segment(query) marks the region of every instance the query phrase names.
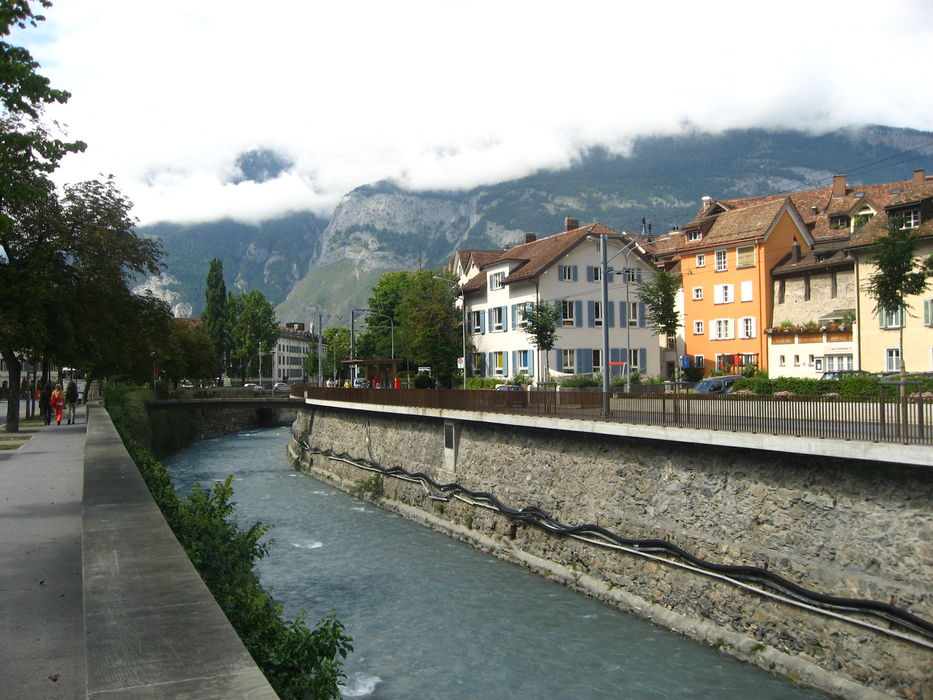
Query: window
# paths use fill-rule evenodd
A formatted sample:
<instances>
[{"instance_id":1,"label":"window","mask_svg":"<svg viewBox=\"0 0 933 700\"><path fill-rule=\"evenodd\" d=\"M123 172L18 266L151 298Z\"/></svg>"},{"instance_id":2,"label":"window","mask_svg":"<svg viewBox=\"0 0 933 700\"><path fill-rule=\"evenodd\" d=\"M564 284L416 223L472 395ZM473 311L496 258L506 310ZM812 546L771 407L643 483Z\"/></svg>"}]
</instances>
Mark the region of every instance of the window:
<instances>
[{"instance_id":1,"label":"window","mask_svg":"<svg viewBox=\"0 0 933 700\"><path fill-rule=\"evenodd\" d=\"M850 225L849 216L831 216L830 219L830 225L833 230L848 230Z\"/></svg>"},{"instance_id":2,"label":"window","mask_svg":"<svg viewBox=\"0 0 933 700\"><path fill-rule=\"evenodd\" d=\"M923 301L924 326L933 326L933 299L929 299Z\"/></svg>"},{"instance_id":3,"label":"window","mask_svg":"<svg viewBox=\"0 0 933 700\"><path fill-rule=\"evenodd\" d=\"M470 312L472 331L472 333L477 334L483 333L482 320L483 311L474 311Z\"/></svg>"},{"instance_id":4,"label":"window","mask_svg":"<svg viewBox=\"0 0 933 700\"><path fill-rule=\"evenodd\" d=\"M637 370L639 369L639 349L629 349L629 367L630 371Z\"/></svg>"},{"instance_id":5,"label":"window","mask_svg":"<svg viewBox=\"0 0 933 700\"><path fill-rule=\"evenodd\" d=\"M623 282L636 282L640 277L640 268L624 268L623 273Z\"/></svg>"},{"instance_id":6,"label":"window","mask_svg":"<svg viewBox=\"0 0 933 700\"><path fill-rule=\"evenodd\" d=\"M734 338L732 319L716 319L714 323L712 331L712 340L725 340Z\"/></svg>"},{"instance_id":7,"label":"window","mask_svg":"<svg viewBox=\"0 0 933 700\"><path fill-rule=\"evenodd\" d=\"M628 326L633 327L638 326L638 302L629 302L628 315Z\"/></svg>"},{"instance_id":8,"label":"window","mask_svg":"<svg viewBox=\"0 0 933 700\"><path fill-rule=\"evenodd\" d=\"M705 368L705 357L702 355L694 355L694 366L698 368Z\"/></svg>"},{"instance_id":9,"label":"window","mask_svg":"<svg viewBox=\"0 0 933 700\"><path fill-rule=\"evenodd\" d=\"M898 371L900 368L900 348L886 348L885 365L887 371Z\"/></svg>"},{"instance_id":10,"label":"window","mask_svg":"<svg viewBox=\"0 0 933 700\"><path fill-rule=\"evenodd\" d=\"M803 291L804 301L811 301L811 281L810 276L805 276L803 280Z\"/></svg>"},{"instance_id":11,"label":"window","mask_svg":"<svg viewBox=\"0 0 933 700\"><path fill-rule=\"evenodd\" d=\"M747 339L756 337L756 319L753 317L744 317L739 320L739 337Z\"/></svg>"},{"instance_id":12,"label":"window","mask_svg":"<svg viewBox=\"0 0 933 700\"><path fill-rule=\"evenodd\" d=\"M732 303L734 300L734 284L722 284L720 285L714 285L714 304L721 304Z\"/></svg>"},{"instance_id":13,"label":"window","mask_svg":"<svg viewBox=\"0 0 933 700\"><path fill-rule=\"evenodd\" d=\"M753 280L746 280L741 282L741 302L749 302L753 301Z\"/></svg>"},{"instance_id":14,"label":"window","mask_svg":"<svg viewBox=\"0 0 933 700\"><path fill-rule=\"evenodd\" d=\"M705 254L697 254L696 257L695 267L700 268L705 267Z\"/></svg>"},{"instance_id":15,"label":"window","mask_svg":"<svg viewBox=\"0 0 933 700\"><path fill-rule=\"evenodd\" d=\"M490 277L490 290L497 290L502 289L502 284L505 274L503 270L499 272L493 273Z\"/></svg>"},{"instance_id":16,"label":"window","mask_svg":"<svg viewBox=\"0 0 933 700\"><path fill-rule=\"evenodd\" d=\"M527 326L527 320L524 313L531 311L533 305L532 302L526 302L520 305L516 311L517 315L517 324L519 327L523 327Z\"/></svg>"},{"instance_id":17,"label":"window","mask_svg":"<svg viewBox=\"0 0 933 700\"><path fill-rule=\"evenodd\" d=\"M594 327L602 327L603 323L603 309L601 301L596 301L593 306L594 322Z\"/></svg>"},{"instance_id":18,"label":"window","mask_svg":"<svg viewBox=\"0 0 933 700\"><path fill-rule=\"evenodd\" d=\"M575 373L575 357L576 353L574 349L562 349L562 362L563 372L570 373Z\"/></svg>"},{"instance_id":19,"label":"window","mask_svg":"<svg viewBox=\"0 0 933 700\"><path fill-rule=\"evenodd\" d=\"M704 335L704 321L700 320L698 321L694 321L694 334L699 335Z\"/></svg>"},{"instance_id":20,"label":"window","mask_svg":"<svg viewBox=\"0 0 933 700\"><path fill-rule=\"evenodd\" d=\"M562 326L575 326L574 309L574 302L569 300L562 300Z\"/></svg>"},{"instance_id":21,"label":"window","mask_svg":"<svg viewBox=\"0 0 933 700\"><path fill-rule=\"evenodd\" d=\"M677 340L675 335L666 335L666 345L667 349L672 350L676 350L676 340Z\"/></svg>"},{"instance_id":22,"label":"window","mask_svg":"<svg viewBox=\"0 0 933 700\"><path fill-rule=\"evenodd\" d=\"M519 350L518 353L518 371L527 373L529 370L529 362L530 350Z\"/></svg>"},{"instance_id":23,"label":"window","mask_svg":"<svg viewBox=\"0 0 933 700\"><path fill-rule=\"evenodd\" d=\"M493 373L496 375L504 375L504 352L498 351L493 353Z\"/></svg>"},{"instance_id":24,"label":"window","mask_svg":"<svg viewBox=\"0 0 933 700\"><path fill-rule=\"evenodd\" d=\"M725 271L728 269L727 262L727 251L721 250L715 252L715 269L717 272L721 271Z\"/></svg>"},{"instance_id":25,"label":"window","mask_svg":"<svg viewBox=\"0 0 933 700\"><path fill-rule=\"evenodd\" d=\"M905 311L903 308L897 311L890 312L885 309L881 309L879 313L879 324L881 328L888 329L895 329L903 327L905 324Z\"/></svg>"},{"instance_id":26,"label":"window","mask_svg":"<svg viewBox=\"0 0 933 700\"><path fill-rule=\"evenodd\" d=\"M595 370L601 369L603 365L602 360L602 353L601 349L592 349L592 365Z\"/></svg>"},{"instance_id":27,"label":"window","mask_svg":"<svg viewBox=\"0 0 933 700\"><path fill-rule=\"evenodd\" d=\"M754 246L748 246L746 247L741 247L737 248L737 268L751 268L755 267L755 250Z\"/></svg>"},{"instance_id":28,"label":"window","mask_svg":"<svg viewBox=\"0 0 933 700\"><path fill-rule=\"evenodd\" d=\"M602 269L600 266L596 266L591 269L593 270L592 274L594 282L600 282L602 279Z\"/></svg>"},{"instance_id":29,"label":"window","mask_svg":"<svg viewBox=\"0 0 933 700\"><path fill-rule=\"evenodd\" d=\"M703 300L703 287L693 287L693 300Z\"/></svg>"},{"instance_id":30,"label":"window","mask_svg":"<svg viewBox=\"0 0 933 700\"><path fill-rule=\"evenodd\" d=\"M491 330L496 331L502 331L504 322L504 307L494 307L492 310L492 317L493 321Z\"/></svg>"},{"instance_id":31,"label":"window","mask_svg":"<svg viewBox=\"0 0 933 700\"><path fill-rule=\"evenodd\" d=\"M853 355L849 354L843 355L827 355L825 358L827 372L840 371L850 371L854 369L854 360Z\"/></svg>"},{"instance_id":32,"label":"window","mask_svg":"<svg viewBox=\"0 0 933 700\"><path fill-rule=\"evenodd\" d=\"M915 228L919 228L921 221L920 212L919 208L897 213L896 215L892 215L892 219L898 217L902 219L902 229Z\"/></svg>"},{"instance_id":33,"label":"window","mask_svg":"<svg viewBox=\"0 0 933 700\"><path fill-rule=\"evenodd\" d=\"M786 359L784 355L780 355L779 358L779 366L782 366L780 367L786 366Z\"/></svg>"},{"instance_id":34,"label":"window","mask_svg":"<svg viewBox=\"0 0 933 700\"><path fill-rule=\"evenodd\" d=\"M698 230L688 232L687 237L687 241L696 241L702 239L702 232Z\"/></svg>"},{"instance_id":35,"label":"window","mask_svg":"<svg viewBox=\"0 0 933 700\"><path fill-rule=\"evenodd\" d=\"M794 355L794 363L793 363L795 367L799 367L800 365L800 356L798 355Z\"/></svg>"},{"instance_id":36,"label":"window","mask_svg":"<svg viewBox=\"0 0 933 700\"><path fill-rule=\"evenodd\" d=\"M577 277L576 266L572 265L560 265L558 268L559 281L576 281Z\"/></svg>"}]
</instances>

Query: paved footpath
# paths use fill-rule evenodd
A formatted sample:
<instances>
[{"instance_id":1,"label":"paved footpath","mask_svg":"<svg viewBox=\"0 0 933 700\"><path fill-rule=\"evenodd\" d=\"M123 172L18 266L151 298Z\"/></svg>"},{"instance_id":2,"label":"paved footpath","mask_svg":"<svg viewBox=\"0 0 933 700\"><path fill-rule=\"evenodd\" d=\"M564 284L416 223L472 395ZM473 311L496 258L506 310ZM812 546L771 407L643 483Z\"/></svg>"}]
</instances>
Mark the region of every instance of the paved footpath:
<instances>
[{"instance_id":1,"label":"paved footpath","mask_svg":"<svg viewBox=\"0 0 933 700\"><path fill-rule=\"evenodd\" d=\"M86 698L86 662L83 610L82 553L82 512L86 423L86 407L80 406L76 425L40 425L30 439L16 450L0 450L0 696L12 698Z\"/></svg>"}]
</instances>

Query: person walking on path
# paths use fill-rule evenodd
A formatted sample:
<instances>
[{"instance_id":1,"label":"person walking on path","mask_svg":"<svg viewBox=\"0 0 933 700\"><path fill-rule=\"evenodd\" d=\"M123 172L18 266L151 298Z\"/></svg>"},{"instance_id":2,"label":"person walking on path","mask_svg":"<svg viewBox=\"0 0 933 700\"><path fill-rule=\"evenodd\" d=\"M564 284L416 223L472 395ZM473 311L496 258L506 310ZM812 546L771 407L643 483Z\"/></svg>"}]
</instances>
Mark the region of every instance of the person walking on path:
<instances>
[{"instance_id":1,"label":"person walking on path","mask_svg":"<svg viewBox=\"0 0 933 700\"><path fill-rule=\"evenodd\" d=\"M72 379L68 385L65 394L65 399L68 409L68 424L70 425L75 423L76 409L78 398L78 391L76 382Z\"/></svg>"},{"instance_id":2,"label":"person walking on path","mask_svg":"<svg viewBox=\"0 0 933 700\"><path fill-rule=\"evenodd\" d=\"M58 425L60 425L65 401L65 396L60 385L57 384L51 395L51 406L55 412L55 417Z\"/></svg>"},{"instance_id":3,"label":"person walking on path","mask_svg":"<svg viewBox=\"0 0 933 700\"><path fill-rule=\"evenodd\" d=\"M51 403L52 389L50 384L46 384L40 393L39 398L39 410L45 425L49 425L51 421Z\"/></svg>"}]
</instances>

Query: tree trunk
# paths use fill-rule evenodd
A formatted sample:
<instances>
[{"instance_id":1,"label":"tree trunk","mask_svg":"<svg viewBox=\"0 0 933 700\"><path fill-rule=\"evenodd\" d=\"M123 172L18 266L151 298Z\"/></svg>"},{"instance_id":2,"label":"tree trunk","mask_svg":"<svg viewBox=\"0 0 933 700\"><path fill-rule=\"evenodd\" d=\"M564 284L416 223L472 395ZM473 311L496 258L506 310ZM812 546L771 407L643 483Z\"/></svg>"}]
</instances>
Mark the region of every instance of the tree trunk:
<instances>
[{"instance_id":1,"label":"tree trunk","mask_svg":"<svg viewBox=\"0 0 933 700\"><path fill-rule=\"evenodd\" d=\"M15 433L19 432L20 419L19 410L22 391L21 386L22 364L13 351L6 348L2 349L2 355L7 365L9 373L9 394L6 418L6 432L10 432Z\"/></svg>"}]
</instances>

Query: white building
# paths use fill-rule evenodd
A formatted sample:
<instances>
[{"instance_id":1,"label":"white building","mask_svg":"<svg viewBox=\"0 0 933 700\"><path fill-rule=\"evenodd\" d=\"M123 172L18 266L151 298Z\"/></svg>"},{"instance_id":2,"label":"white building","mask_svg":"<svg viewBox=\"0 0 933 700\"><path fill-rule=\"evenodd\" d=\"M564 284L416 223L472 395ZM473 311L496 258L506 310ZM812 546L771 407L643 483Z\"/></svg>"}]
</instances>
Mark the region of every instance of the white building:
<instances>
[{"instance_id":1,"label":"white building","mask_svg":"<svg viewBox=\"0 0 933 700\"><path fill-rule=\"evenodd\" d=\"M298 381L304 378L306 373L303 367L303 363L309 352L317 349L317 339L313 334L306 331L303 323L288 323L280 327L280 334L273 351L273 376L276 381L286 381L291 382Z\"/></svg>"},{"instance_id":2,"label":"white building","mask_svg":"<svg viewBox=\"0 0 933 700\"><path fill-rule=\"evenodd\" d=\"M654 269L636 246L619 253L630 240L597 223L580 228L576 219L567 219L565 232L539 239L528 233L524 243L503 251L458 251L455 271L460 275L465 301L466 331L477 351L468 358L468 376L501 377L505 379L523 373L544 380L544 367L561 374L595 374L603 367L603 324L608 325L610 373L615 377L628 369L652 376L660 375L662 350L655 332L645 326L645 306L637 298L637 284ZM523 331L522 309L540 299L561 306L561 324L555 349L545 358L534 348L531 337ZM601 245L606 244L610 270L607 281L609 296L605 310L601 300Z\"/></svg>"}]
</instances>

